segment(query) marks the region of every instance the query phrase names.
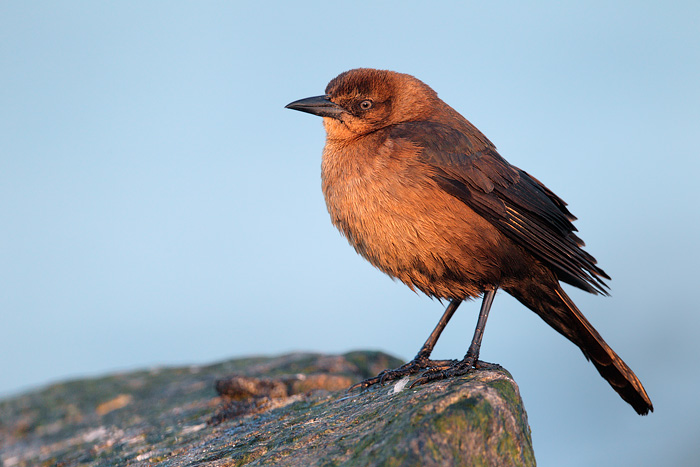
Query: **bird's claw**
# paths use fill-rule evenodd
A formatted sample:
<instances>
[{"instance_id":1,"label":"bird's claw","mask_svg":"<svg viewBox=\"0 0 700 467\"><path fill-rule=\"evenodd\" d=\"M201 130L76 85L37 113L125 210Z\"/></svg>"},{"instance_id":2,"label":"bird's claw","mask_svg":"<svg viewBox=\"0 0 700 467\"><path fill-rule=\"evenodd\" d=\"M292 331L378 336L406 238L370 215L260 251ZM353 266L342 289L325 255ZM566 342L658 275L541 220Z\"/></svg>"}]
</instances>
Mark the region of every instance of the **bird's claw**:
<instances>
[{"instance_id":1,"label":"bird's claw","mask_svg":"<svg viewBox=\"0 0 700 467\"><path fill-rule=\"evenodd\" d=\"M460 361L454 361L449 365L437 366L428 368L414 381L407 387L411 388L428 383L433 381L442 380L454 377L463 376L475 370L484 369L497 369L499 365L481 361L476 358L470 356Z\"/></svg>"},{"instance_id":2,"label":"bird's claw","mask_svg":"<svg viewBox=\"0 0 700 467\"><path fill-rule=\"evenodd\" d=\"M378 375L355 384L349 387L347 392L351 392L356 389L365 389L373 385L378 383L382 385L388 382L396 380L434 368L441 368L457 362L452 360L444 361L434 361L427 358L418 356L413 360L395 369L390 369L382 371Z\"/></svg>"}]
</instances>

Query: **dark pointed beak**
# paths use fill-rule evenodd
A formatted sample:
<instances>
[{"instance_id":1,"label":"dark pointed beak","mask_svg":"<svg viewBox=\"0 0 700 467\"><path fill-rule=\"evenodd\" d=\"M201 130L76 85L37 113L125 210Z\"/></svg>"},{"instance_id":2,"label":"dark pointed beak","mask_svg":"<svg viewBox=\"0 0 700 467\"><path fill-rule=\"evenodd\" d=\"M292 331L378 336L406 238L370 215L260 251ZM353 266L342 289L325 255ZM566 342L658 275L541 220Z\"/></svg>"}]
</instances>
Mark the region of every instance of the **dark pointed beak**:
<instances>
[{"instance_id":1,"label":"dark pointed beak","mask_svg":"<svg viewBox=\"0 0 700 467\"><path fill-rule=\"evenodd\" d=\"M297 100L285 106L287 108L304 112L323 117L338 118L344 111L344 109L331 101L327 95L323 95Z\"/></svg>"}]
</instances>

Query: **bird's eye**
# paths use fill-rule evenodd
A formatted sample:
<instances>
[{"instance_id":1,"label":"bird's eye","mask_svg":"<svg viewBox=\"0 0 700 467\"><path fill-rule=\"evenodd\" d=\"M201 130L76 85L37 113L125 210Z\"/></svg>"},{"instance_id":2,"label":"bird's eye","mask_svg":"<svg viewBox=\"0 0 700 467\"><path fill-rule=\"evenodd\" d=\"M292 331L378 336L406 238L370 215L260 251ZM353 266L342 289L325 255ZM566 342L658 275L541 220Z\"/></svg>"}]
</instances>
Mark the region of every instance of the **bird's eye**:
<instances>
[{"instance_id":1,"label":"bird's eye","mask_svg":"<svg viewBox=\"0 0 700 467\"><path fill-rule=\"evenodd\" d=\"M368 110L371 108L373 104L371 100L365 100L360 103L360 108L363 110Z\"/></svg>"}]
</instances>

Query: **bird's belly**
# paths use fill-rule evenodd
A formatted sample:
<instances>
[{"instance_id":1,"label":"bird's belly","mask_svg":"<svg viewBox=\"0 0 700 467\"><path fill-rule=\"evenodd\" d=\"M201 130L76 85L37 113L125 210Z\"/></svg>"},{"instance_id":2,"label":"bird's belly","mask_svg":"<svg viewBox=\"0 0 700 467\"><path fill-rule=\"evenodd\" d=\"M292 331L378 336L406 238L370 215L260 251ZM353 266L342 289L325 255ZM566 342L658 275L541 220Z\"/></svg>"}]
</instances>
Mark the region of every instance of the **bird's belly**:
<instances>
[{"instance_id":1,"label":"bird's belly","mask_svg":"<svg viewBox=\"0 0 700 467\"><path fill-rule=\"evenodd\" d=\"M497 245L492 244L501 237L495 228L462 203L427 180L417 181L411 186L403 185L394 180L375 180L368 184L358 180L335 187L326 187L325 191L327 206L333 222L359 254L385 273L431 296L446 298L464 298L478 296L486 288L500 282L501 268L495 266L499 263Z\"/></svg>"}]
</instances>

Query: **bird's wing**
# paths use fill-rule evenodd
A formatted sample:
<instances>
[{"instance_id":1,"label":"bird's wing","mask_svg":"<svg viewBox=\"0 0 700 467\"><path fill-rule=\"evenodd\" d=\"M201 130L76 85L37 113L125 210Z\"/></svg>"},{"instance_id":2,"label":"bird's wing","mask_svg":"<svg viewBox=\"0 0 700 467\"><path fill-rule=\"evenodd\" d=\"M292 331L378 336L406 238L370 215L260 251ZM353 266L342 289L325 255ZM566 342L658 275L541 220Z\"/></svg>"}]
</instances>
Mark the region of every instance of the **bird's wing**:
<instances>
[{"instance_id":1,"label":"bird's wing","mask_svg":"<svg viewBox=\"0 0 700 467\"><path fill-rule=\"evenodd\" d=\"M536 179L525 172L511 165L499 155L493 146L480 144L460 131L444 125L428 122L413 122L395 126L391 132L391 137L408 140L420 150L419 159L431 169L431 175L441 188L457 198L554 271L561 280L589 292L607 294L603 278L609 279L608 275L596 265L596 260L581 248L584 244L575 234L576 229L572 223L576 219L566 207L566 203Z\"/></svg>"}]
</instances>

